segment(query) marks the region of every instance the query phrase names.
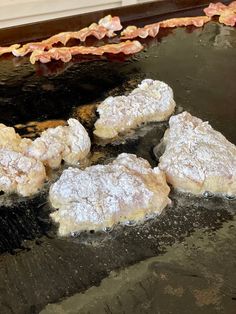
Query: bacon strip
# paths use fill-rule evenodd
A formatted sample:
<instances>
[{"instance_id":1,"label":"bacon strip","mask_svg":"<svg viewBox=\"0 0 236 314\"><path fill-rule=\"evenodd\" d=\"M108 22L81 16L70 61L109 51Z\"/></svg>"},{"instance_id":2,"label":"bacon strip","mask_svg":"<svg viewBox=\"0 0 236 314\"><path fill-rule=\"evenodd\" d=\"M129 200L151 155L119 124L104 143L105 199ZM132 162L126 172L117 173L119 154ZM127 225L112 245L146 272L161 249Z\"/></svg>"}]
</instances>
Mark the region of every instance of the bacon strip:
<instances>
[{"instance_id":1,"label":"bacon strip","mask_svg":"<svg viewBox=\"0 0 236 314\"><path fill-rule=\"evenodd\" d=\"M210 17L215 16L219 16L219 22L226 25L230 26L234 26L236 23L236 1L234 1L227 6L219 2L217 3L210 3L210 5L206 8L204 10L205 14Z\"/></svg>"},{"instance_id":2,"label":"bacon strip","mask_svg":"<svg viewBox=\"0 0 236 314\"><path fill-rule=\"evenodd\" d=\"M10 53L14 50L20 47L20 44L13 44L13 45L6 47L0 47L0 56L7 53Z\"/></svg>"},{"instance_id":3,"label":"bacon strip","mask_svg":"<svg viewBox=\"0 0 236 314\"><path fill-rule=\"evenodd\" d=\"M122 53L127 55L136 53L142 50L143 46L137 41L127 41L117 44L110 44L98 47L93 47L77 46L71 47L53 48L48 51L35 50L30 57L30 61L33 65L37 61L44 63L49 63L52 59L56 60L60 60L66 63L70 61L74 55L82 54L103 55L104 53L108 53L115 54Z\"/></svg>"},{"instance_id":4,"label":"bacon strip","mask_svg":"<svg viewBox=\"0 0 236 314\"><path fill-rule=\"evenodd\" d=\"M203 10L206 15L210 17L212 17L216 15L221 15L223 12L227 7L227 6L219 2L217 3L210 3L208 7Z\"/></svg>"},{"instance_id":5,"label":"bacon strip","mask_svg":"<svg viewBox=\"0 0 236 314\"><path fill-rule=\"evenodd\" d=\"M129 26L120 34L122 35L121 39L132 39L137 37L144 38L149 37L147 36L154 37L158 34L160 28L164 28L186 26L193 25L197 27L202 27L205 23L209 22L211 18L206 16L199 16L197 17L193 17L175 18L166 20L156 23L144 26L143 28L138 28L135 26Z\"/></svg>"},{"instance_id":6,"label":"bacon strip","mask_svg":"<svg viewBox=\"0 0 236 314\"><path fill-rule=\"evenodd\" d=\"M147 36L154 37L158 34L160 26L160 24L159 23L155 23L153 24L147 25L142 28L138 28L135 26L128 26L121 34L121 39L132 39L137 37L144 38L149 37Z\"/></svg>"},{"instance_id":7,"label":"bacon strip","mask_svg":"<svg viewBox=\"0 0 236 314\"><path fill-rule=\"evenodd\" d=\"M109 15L99 20L98 24L94 23L89 26L78 31L70 32L64 32L54 35L47 39L40 42L36 42L28 43L24 45L19 49L15 49L11 52L17 57L25 55L36 50L48 50L52 48L54 44L60 43L64 45L71 39L78 39L83 43L87 37L92 36L100 40L106 36L110 38L116 35L113 31L118 31L122 29L119 17L118 17Z\"/></svg>"},{"instance_id":8,"label":"bacon strip","mask_svg":"<svg viewBox=\"0 0 236 314\"><path fill-rule=\"evenodd\" d=\"M206 16L198 16L196 17L190 17L176 18L165 20L160 22L160 27L163 28L188 26L192 25L196 27L202 27L203 25L211 20L211 18Z\"/></svg>"}]
</instances>

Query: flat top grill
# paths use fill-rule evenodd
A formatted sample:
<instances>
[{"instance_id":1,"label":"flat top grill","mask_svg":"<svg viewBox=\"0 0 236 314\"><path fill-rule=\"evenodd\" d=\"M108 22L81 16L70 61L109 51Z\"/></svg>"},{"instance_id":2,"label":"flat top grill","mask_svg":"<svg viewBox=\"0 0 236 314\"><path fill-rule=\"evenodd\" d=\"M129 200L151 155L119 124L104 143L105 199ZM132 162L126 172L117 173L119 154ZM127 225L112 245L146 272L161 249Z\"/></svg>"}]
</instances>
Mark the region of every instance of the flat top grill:
<instances>
[{"instance_id":1,"label":"flat top grill","mask_svg":"<svg viewBox=\"0 0 236 314\"><path fill-rule=\"evenodd\" d=\"M227 139L236 144L236 108L235 104L236 94L235 84L236 76L236 30L213 21L198 29L193 27L164 30L154 39L142 40L146 50L130 58L122 56L97 58L91 57L77 57L67 64L53 62L47 65L39 64L31 65L27 57L20 59L4 55L0 60L0 97L1 123L12 126L26 124L31 121L43 121L53 119L65 120L73 115L82 118L79 114L81 106L95 103L110 95L119 95L131 90L144 78L161 79L173 88L177 105L176 113L184 109L204 120L208 120L214 128L223 133ZM174 202L162 215L135 226L117 226L108 232L85 232L74 238L59 238L56 234L57 228L49 218L50 208L47 201L48 185L44 190L34 197L25 199L14 196L0 195L0 291L0 313L37 313L47 304L97 285L113 270L125 267L154 256L163 255L163 264L165 255L175 243L184 241L197 232L205 234L215 234L226 224L234 224L236 205L236 200L216 197L197 197L172 191L170 197ZM147 159L153 166L157 164L152 151L154 146L159 143L169 123L152 123L140 129L123 144L100 146L94 143L92 150L93 162L105 163L123 152L134 153ZM130 19L135 24L144 25L160 19L178 16L199 15L202 11L198 8L190 8L183 2L152 3L151 8L157 8L153 14L144 18L140 8L148 8L148 5L133 7L132 12L133 16L128 17L129 10L116 10L127 23ZM64 27L59 21L42 23L40 25L55 25L50 29L45 26L40 35L38 26L34 28L40 38L51 34L51 30L59 29ZM236 239L236 232L234 228L230 238L224 248L224 256L234 257L235 249L229 243ZM229 262L227 272L232 273L231 284L234 289L236 285L234 264ZM222 260L222 251L217 250L215 258L222 261L222 267L226 266L227 261ZM232 311L235 307L232 294L231 298L224 300ZM92 137L92 117L84 121ZM93 14L86 16L96 22L102 13ZM13 30L6 30L13 41L17 41ZM18 129L25 136L31 130L27 127ZM214 267L211 259L204 261L209 268ZM0 39L6 43L5 35L0 32ZM194 309L195 303L188 305L188 309ZM154 16L159 9L163 15ZM19 35L25 27L19 27ZM182 276L178 271L177 281ZM196 263L201 263L196 255ZM223 297L225 291L220 291ZM214 308L208 307L214 313Z\"/></svg>"}]
</instances>

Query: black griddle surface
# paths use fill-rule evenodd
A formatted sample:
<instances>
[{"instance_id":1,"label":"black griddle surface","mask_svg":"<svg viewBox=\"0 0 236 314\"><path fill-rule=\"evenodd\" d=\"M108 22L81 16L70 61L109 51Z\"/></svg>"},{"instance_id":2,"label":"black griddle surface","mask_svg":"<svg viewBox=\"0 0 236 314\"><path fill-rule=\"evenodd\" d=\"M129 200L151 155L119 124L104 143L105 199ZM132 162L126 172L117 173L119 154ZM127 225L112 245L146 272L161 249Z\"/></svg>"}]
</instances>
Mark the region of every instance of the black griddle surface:
<instances>
[{"instance_id":1,"label":"black griddle surface","mask_svg":"<svg viewBox=\"0 0 236 314\"><path fill-rule=\"evenodd\" d=\"M18 59L8 56L0 58L0 98L1 122L10 125L50 119L66 119L75 113L77 106L94 103L109 95L122 94L145 78L161 79L173 88L177 105L177 111L186 110L204 120L208 120L214 128L221 132L232 142L236 144L236 108L235 104L236 94L235 84L236 76L236 30L211 21L203 28L181 28L163 32L155 39L144 41L146 50L130 58L119 57L99 60L75 59L69 64L55 63L47 65L30 65L28 58ZM1 205L0 210L0 249L2 253L0 257L0 313L38 313L45 305L77 292L84 291L90 286L99 284L111 271L166 252L171 245L188 237L199 229L203 234L215 232L221 228L223 223L231 221L235 218L236 201L217 197L198 197L172 192L170 196L174 203L160 216L135 226L117 226L108 232L84 233L74 238L60 238L56 236L56 228L49 219L50 208L47 203L47 186L41 194L30 199L21 199L14 195L10 197L0 196ZM159 142L168 124L164 123L151 125L139 131L139 136L127 140L125 144L101 146L93 145L92 152L104 156L99 162L106 162L122 152L134 153L149 160L153 166L157 164L151 149Z\"/></svg>"}]
</instances>

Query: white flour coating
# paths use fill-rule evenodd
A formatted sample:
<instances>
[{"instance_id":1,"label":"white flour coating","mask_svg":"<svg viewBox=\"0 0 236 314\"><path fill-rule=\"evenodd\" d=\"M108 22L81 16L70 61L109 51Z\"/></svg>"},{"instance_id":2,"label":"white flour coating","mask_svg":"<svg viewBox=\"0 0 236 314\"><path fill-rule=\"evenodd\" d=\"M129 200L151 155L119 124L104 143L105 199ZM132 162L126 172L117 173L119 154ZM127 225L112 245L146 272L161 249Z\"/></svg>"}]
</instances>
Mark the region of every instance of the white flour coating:
<instances>
[{"instance_id":1,"label":"white flour coating","mask_svg":"<svg viewBox=\"0 0 236 314\"><path fill-rule=\"evenodd\" d=\"M24 156L22 153L13 151L5 148L0 148L0 190L6 192L16 192L24 196L28 196L33 194L37 192L41 187L46 177L45 168L41 162L29 157Z\"/></svg>"},{"instance_id":2,"label":"white flour coating","mask_svg":"<svg viewBox=\"0 0 236 314\"><path fill-rule=\"evenodd\" d=\"M165 83L157 80L145 79L137 86L139 87L135 89L127 96L107 97L98 107L99 119L96 121L94 134L102 138L114 138L119 134L136 127L145 122L157 121L161 121L165 120L173 113L175 106L172 89Z\"/></svg>"},{"instance_id":3,"label":"white flour coating","mask_svg":"<svg viewBox=\"0 0 236 314\"><path fill-rule=\"evenodd\" d=\"M84 170L76 168L71 168L64 170L58 181L50 187L49 197L52 207L59 209L51 214L55 222L59 223L59 234L63 236L77 231L89 229L101 229L105 227L109 227L121 221L134 220L142 220L147 214L154 213L160 214L169 202L168 195L170 190L166 182L165 175L157 168L152 169L147 161L134 155L122 153L117 159L108 165L97 165L89 167Z\"/></svg>"},{"instance_id":4,"label":"white flour coating","mask_svg":"<svg viewBox=\"0 0 236 314\"><path fill-rule=\"evenodd\" d=\"M40 137L33 141L29 139L23 138L15 132L14 128L5 126L4 124L0 124L0 190L6 192L16 192L24 196L28 196L36 193L43 183L46 178L45 165L55 168L60 166L62 159L71 164L75 164L89 153L91 144L89 136L83 126L75 119L68 119L68 126L59 126L55 128L50 128L43 132Z\"/></svg>"},{"instance_id":5,"label":"white flour coating","mask_svg":"<svg viewBox=\"0 0 236 314\"><path fill-rule=\"evenodd\" d=\"M16 133L14 128L13 127L9 127L5 125L0 123L0 148L5 148L10 149L17 152L22 152L31 142L31 140L29 139L22 139L20 135L17 133Z\"/></svg>"},{"instance_id":6,"label":"white flour coating","mask_svg":"<svg viewBox=\"0 0 236 314\"><path fill-rule=\"evenodd\" d=\"M221 193L229 195L236 195L236 146L228 141L221 133L215 130L206 122L204 122L200 119L192 116L186 112L181 113L181 114L171 117L169 123L170 127L166 132L163 140L165 147L165 151L160 159L159 168L165 172L167 177L167 181L172 184L175 188L185 191L191 192L195 194L201 194L206 191L214 193Z\"/></svg>"},{"instance_id":7,"label":"white flour coating","mask_svg":"<svg viewBox=\"0 0 236 314\"><path fill-rule=\"evenodd\" d=\"M59 126L55 128L50 128L43 132L40 137L34 140L31 145L29 145L26 151L26 154L37 159L42 161L46 165L53 168L56 168L60 166L62 159L67 162L71 164L76 164L80 160L86 157L90 150L91 143L87 132L79 121L72 118L68 120L68 126Z\"/></svg>"},{"instance_id":8,"label":"white flour coating","mask_svg":"<svg viewBox=\"0 0 236 314\"><path fill-rule=\"evenodd\" d=\"M53 168L56 168L60 166L62 159L71 164L75 164L80 160L86 157L90 150L91 143L87 132L79 121L72 118L68 120L68 126L59 126L55 128L49 128L41 134L42 135L33 141L25 138L21 138L19 134L16 133L14 128L5 126L4 124L0 124L0 148L6 148L16 152L20 152L27 156L32 157L43 162L46 165Z\"/></svg>"}]
</instances>

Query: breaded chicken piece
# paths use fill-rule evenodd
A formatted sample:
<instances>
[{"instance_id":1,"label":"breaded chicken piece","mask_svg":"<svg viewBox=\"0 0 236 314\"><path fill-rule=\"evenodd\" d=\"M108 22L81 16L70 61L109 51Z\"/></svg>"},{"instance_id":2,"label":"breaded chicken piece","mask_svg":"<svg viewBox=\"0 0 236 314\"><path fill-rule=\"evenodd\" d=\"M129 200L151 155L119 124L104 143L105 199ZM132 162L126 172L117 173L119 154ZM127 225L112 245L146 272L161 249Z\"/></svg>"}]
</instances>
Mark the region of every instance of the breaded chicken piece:
<instances>
[{"instance_id":1,"label":"breaded chicken piece","mask_svg":"<svg viewBox=\"0 0 236 314\"><path fill-rule=\"evenodd\" d=\"M21 152L25 150L28 145L30 145L31 141L30 139L22 139L20 135L17 133L16 133L14 128L13 127L9 127L3 124L0 124L0 148L6 148L17 152Z\"/></svg>"},{"instance_id":2,"label":"breaded chicken piece","mask_svg":"<svg viewBox=\"0 0 236 314\"><path fill-rule=\"evenodd\" d=\"M127 96L107 97L98 107L99 119L96 121L94 134L99 137L106 139L115 138L119 133L123 133L140 125L146 122L166 120L173 112L175 107L175 102L173 98L173 90L165 83L160 81L149 79L145 79L137 86L139 87L135 89Z\"/></svg>"},{"instance_id":3,"label":"breaded chicken piece","mask_svg":"<svg viewBox=\"0 0 236 314\"><path fill-rule=\"evenodd\" d=\"M89 153L91 144L90 139L86 130L78 120L74 119L68 119L68 126L59 126L55 128L50 128L43 132L40 137L36 139L27 147L26 154L36 159L40 160L47 166L52 168L56 168L60 166L62 159L68 163L72 164L76 164L80 160L86 157Z\"/></svg>"},{"instance_id":4,"label":"breaded chicken piece","mask_svg":"<svg viewBox=\"0 0 236 314\"><path fill-rule=\"evenodd\" d=\"M54 168L60 166L62 159L71 164L75 164L89 153L91 144L89 136L83 126L75 119L68 119L68 126L59 126L55 128L50 128L43 132L40 137L33 141L29 139L23 138L15 132L14 128L5 126L4 124L0 124L0 190L6 192L17 192L25 197L36 193L43 183L46 178L46 174L44 164Z\"/></svg>"},{"instance_id":5,"label":"breaded chicken piece","mask_svg":"<svg viewBox=\"0 0 236 314\"><path fill-rule=\"evenodd\" d=\"M174 188L195 194L201 194L205 192L217 193L229 195L236 195L236 146L228 141L222 134L211 127L208 122L204 122L200 119L193 116L186 112L181 113L181 114L171 117L169 123L169 128L165 133L163 140L165 148L165 152L160 158L159 168L166 173L167 181L172 184Z\"/></svg>"},{"instance_id":6,"label":"breaded chicken piece","mask_svg":"<svg viewBox=\"0 0 236 314\"><path fill-rule=\"evenodd\" d=\"M146 215L153 213L160 214L169 202L168 194L170 190L166 182L165 175L157 167L153 169L147 161L132 154L123 153L117 157L118 158L108 165L97 165L89 167L84 170L76 168L71 168L64 170L58 181L51 186L49 194L49 198L52 206L59 210L52 213L51 216L55 222L59 223L59 234L62 236L85 229L101 229L106 227L110 227L117 223L132 220L138 221L144 219Z\"/></svg>"},{"instance_id":7,"label":"breaded chicken piece","mask_svg":"<svg viewBox=\"0 0 236 314\"><path fill-rule=\"evenodd\" d=\"M27 156L32 157L43 162L47 166L54 168L56 168L60 166L62 159L71 164L75 164L80 160L86 157L90 150L91 143L87 132L80 122L75 119L68 119L68 126L60 126L53 128L49 128L43 132L40 137L37 138L33 141L29 139L23 138L17 133L16 133L14 128L5 126L4 124L0 124L0 148L6 148L14 151L23 153Z\"/></svg>"},{"instance_id":8,"label":"breaded chicken piece","mask_svg":"<svg viewBox=\"0 0 236 314\"><path fill-rule=\"evenodd\" d=\"M16 192L24 196L29 196L37 192L42 186L46 176L45 168L41 162L29 157L24 156L22 153L13 151L5 148L0 148L0 190L6 192Z\"/></svg>"}]
</instances>

